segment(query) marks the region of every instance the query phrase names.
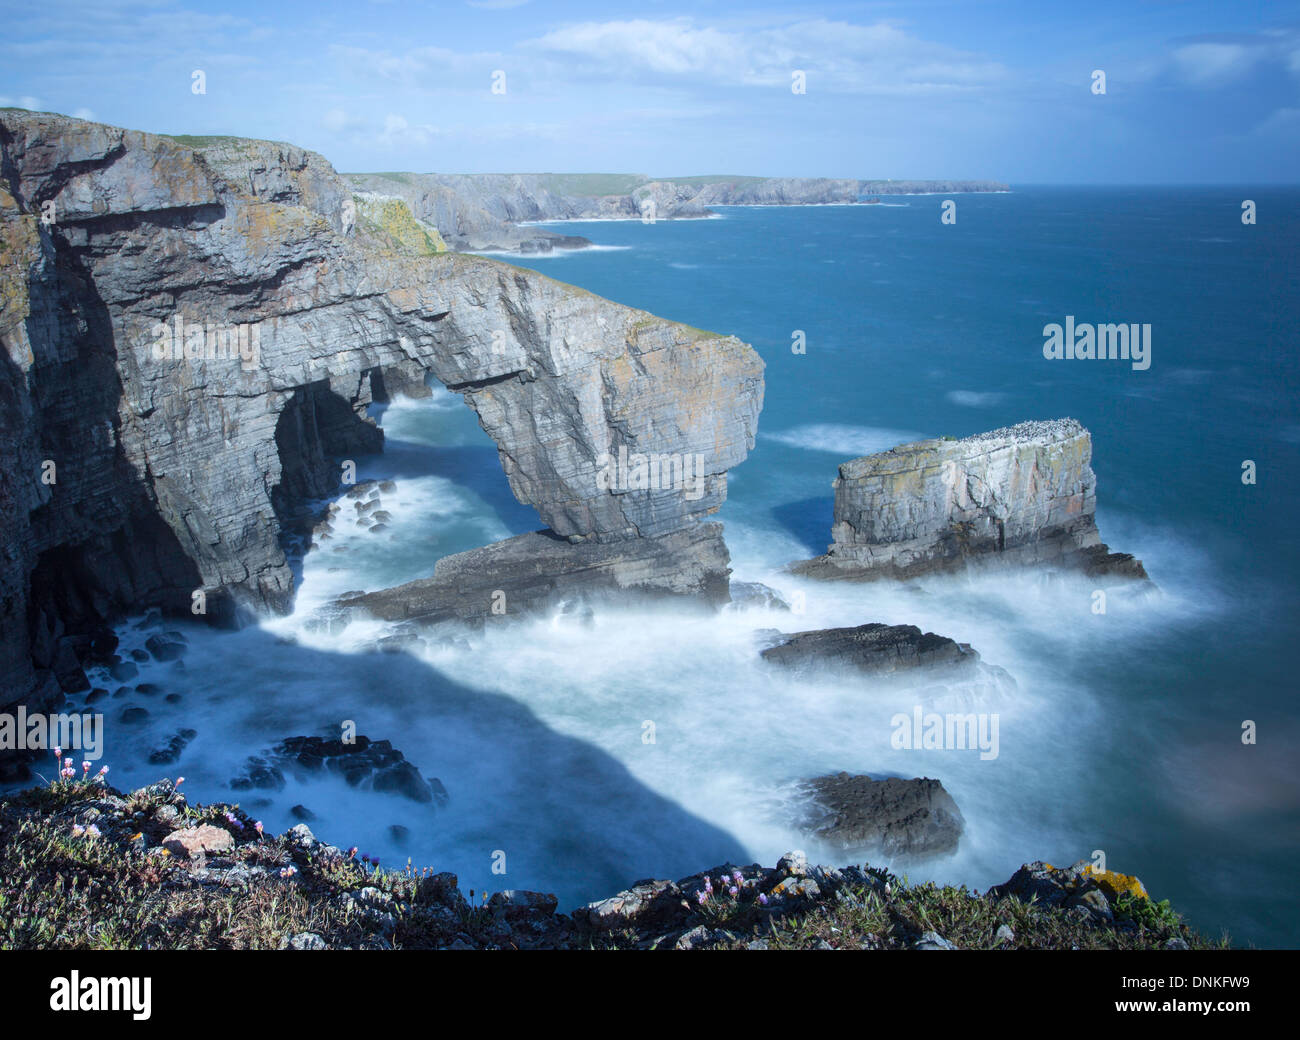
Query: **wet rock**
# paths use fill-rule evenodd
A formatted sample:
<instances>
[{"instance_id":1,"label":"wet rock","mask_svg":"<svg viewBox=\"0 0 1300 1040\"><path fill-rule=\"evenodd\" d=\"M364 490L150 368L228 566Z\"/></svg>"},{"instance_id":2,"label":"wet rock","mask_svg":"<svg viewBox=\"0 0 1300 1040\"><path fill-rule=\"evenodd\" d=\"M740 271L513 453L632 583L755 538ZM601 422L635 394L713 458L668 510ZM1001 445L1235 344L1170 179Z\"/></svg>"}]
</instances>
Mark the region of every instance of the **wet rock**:
<instances>
[{"instance_id":1,"label":"wet rock","mask_svg":"<svg viewBox=\"0 0 1300 1040\"><path fill-rule=\"evenodd\" d=\"M800 786L811 802L801 825L817 838L841 848L877 852L889 857L916 859L955 852L965 823L956 803L937 780L923 778L908 780L893 778L878 780L843 772L807 780Z\"/></svg>"},{"instance_id":2,"label":"wet rock","mask_svg":"<svg viewBox=\"0 0 1300 1040\"><path fill-rule=\"evenodd\" d=\"M247 761L245 775L233 779L230 783L231 788L235 790L261 789L266 790L282 790L286 782L282 772L278 767L260 756L250 756Z\"/></svg>"},{"instance_id":3,"label":"wet rock","mask_svg":"<svg viewBox=\"0 0 1300 1040\"><path fill-rule=\"evenodd\" d=\"M86 702L87 705L93 704L103 699L109 695L109 691L101 687L93 688L88 695L87 693Z\"/></svg>"},{"instance_id":4,"label":"wet rock","mask_svg":"<svg viewBox=\"0 0 1300 1040\"><path fill-rule=\"evenodd\" d=\"M132 649L129 654L135 662L140 663L148 662L151 659L149 654L145 651L140 649Z\"/></svg>"},{"instance_id":5,"label":"wet rock","mask_svg":"<svg viewBox=\"0 0 1300 1040\"><path fill-rule=\"evenodd\" d=\"M363 615L390 621L416 620L422 622L495 620L547 611L576 600L683 599L713 608L727 602L728 555L720 524L710 523L665 535L610 542L569 542L548 531L534 532L438 560L433 577L366 594L349 605ZM492 610L499 603L505 614Z\"/></svg>"},{"instance_id":6,"label":"wet rock","mask_svg":"<svg viewBox=\"0 0 1300 1040\"><path fill-rule=\"evenodd\" d=\"M290 811L291 815L297 820L304 822L312 822L317 818L315 813L303 805L299 804L293 806Z\"/></svg>"},{"instance_id":7,"label":"wet rock","mask_svg":"<svg viewBox=\"0 0 1300 1040\"><path fill-rule=\"evenodd\" d=\"M178 637L179 633L167 633L160 635L150 636L146 641L146 647L156 661L165 662L178 660L184 653L186 649L185 643Z\"/></svg>"},{"instance_id":8,"label":"wet rock","mask_svg":"<svg viewBox=\"0 0 1300 1040\"><path fill-rule=\"evenodd\" d=\"M784 637L784 642L761 651L762 658L770 663L793 668L807 668L830 665L849 668L872 675L884 675L920 669L935 669L948 675L974 676L981 657L970 646L933 633L924 633L916 626L872 623L855 627L808 631Z\"/></svg>"},{"instance_id":9,"label":"wet rock","mask_svg":"<svg viewBox=\"0 0 1300 1040\"><path fill-rule=\"evenodd\" d=\"M141 683L134 686L135 692L145 696L155 696L163 691L163 687L158 684L152 683Z\"/></svg>"},{"instance_id":10,"label":"wet rock","mask_svg":"<svg viewBox=\"0 0 1300 1040\"><path fill-rule=\"evenodd\" d=\"M156 765L176 763L185 748L197 735L196 731L189 728L179 730L165 744L151 752L149 759L150 763Z\"/></svg>"},{"instance_id":11,"label":"wet rock","mask_svg":"<svg viewBox=\"0 0 1300 1040\"><path fill-rule=\"evenodd\" d=\"M763 583L731 581L730 586L731 609L741 610L764 609L790 611L790 605L779 592Z\"/></svg>"},{"instance_id":12,"label":"wet rock","mask_svg":"<svg viewBox=\"0 0 1300 1040\"><path fill-rule=\"evenodd\" d=\"M375 791L398 793L416 802L445 804L447 799L445 788L438 779L428 780L386 740L373 741L359 734L352 742L308 736L288 738L273 749L273 754L280 759L309 771L327 770L342 776L352 786L366 786Z\"/></svg>"},{"instance_id":13,"label":"wet rock","mask_svg":"<svg viewBox=\"0 0 1300 1040\"><path fill-rule=\"evenodd\" d=\"M119 682L124 682L136 678L139 673L139 669L137 664L131 661L123 661L113 664L109 669L109 673L112 678Z\"/></svg>"},{"instance_id":14,"label":"wet rock","mask_svg":"<svg viewBox=\"0 0 1300 1040\"><path fill-rule=\"evenodd\" d=\"M134 725L143 723L149 718L150 714L147 709L137 706L131 706L123 709L119 716L119 721L126 725Z\"/></svg>"}]
</instances>

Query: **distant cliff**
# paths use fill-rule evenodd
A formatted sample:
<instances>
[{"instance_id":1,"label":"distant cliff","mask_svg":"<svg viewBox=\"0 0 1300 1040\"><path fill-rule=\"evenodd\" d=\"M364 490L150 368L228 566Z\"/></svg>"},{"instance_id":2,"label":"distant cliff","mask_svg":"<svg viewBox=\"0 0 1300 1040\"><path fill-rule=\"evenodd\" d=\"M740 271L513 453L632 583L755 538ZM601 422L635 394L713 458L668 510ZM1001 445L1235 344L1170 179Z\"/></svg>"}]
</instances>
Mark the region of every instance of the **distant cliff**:
<instances>
[{"instance_id":1,"label":"distant cliff","mask_svg":"<svg viewBox=\"0 0 1300 1040\"><path fill-rule=\"evenodd\" d=\"M603 219L683 219L709 216L712 206L854 204L879 195L1008 191L1007 184L991 181L870 180L818 178L706 177L656 180L639 175L607 174L492 174L474 175L382 173L346 175L360 189L398 194L407 200L416 216L436 226L453 248L475 251L498 250L541 252L588 245L587 239L519 225L526 222Z\"/></svg>"}]
</instances>

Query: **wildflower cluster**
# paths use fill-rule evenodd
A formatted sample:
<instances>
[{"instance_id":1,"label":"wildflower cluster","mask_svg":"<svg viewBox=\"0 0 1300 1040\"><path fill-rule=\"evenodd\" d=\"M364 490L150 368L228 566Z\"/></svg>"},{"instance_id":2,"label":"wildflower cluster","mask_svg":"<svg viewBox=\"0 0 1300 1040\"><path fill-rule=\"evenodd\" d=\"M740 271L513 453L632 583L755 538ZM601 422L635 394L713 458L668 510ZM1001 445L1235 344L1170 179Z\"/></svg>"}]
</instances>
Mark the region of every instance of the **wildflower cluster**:
<instances>
[{"instance_id":1,"label":"wildflower cluster","mask_svg":"<svg viewBox=\"0 0 1300 1040\"><path fill-rule=\"evenodd\" d=\"M767 906L769 901L767 895L756 888L757 880L746 881L739 869L734 869L730 875L721 875L718 879L719 888L715 891L712 878L706 874L703 879L703 887L695 893L697 904L702 907L711 905L717 907L744 902L756 902L762 906Z\"/></svg>"},{"instance_id":2,"label":"wildflower cluster","mask_svg":"<svg viewBox=\"0 0 1300 1040\"><path fill-rule=\"evenodd\" d=\"M53 752L59 765L59 776L61 780L72 781L76 779L76 766L70 753L65 761L63 754L63 749L59 747L54 747ZM83 760L81 764L82 768L82 775L81 779L83 783L97 782L106 783L105 778L110 768L106 765L101 767L94 777L90 777L91 761Z\"/></svg>"}]
</instances>

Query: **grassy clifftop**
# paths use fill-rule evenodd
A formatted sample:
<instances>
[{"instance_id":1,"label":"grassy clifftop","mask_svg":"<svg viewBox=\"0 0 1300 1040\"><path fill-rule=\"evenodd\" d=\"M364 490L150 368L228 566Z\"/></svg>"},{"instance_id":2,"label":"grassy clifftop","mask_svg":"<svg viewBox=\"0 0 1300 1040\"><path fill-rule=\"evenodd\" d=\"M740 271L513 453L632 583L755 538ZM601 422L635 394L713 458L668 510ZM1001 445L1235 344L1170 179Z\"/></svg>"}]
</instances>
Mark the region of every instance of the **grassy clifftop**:
<instances>
[{"instance_id":1,"label":"grassy clifftop","mask_svg":"<svg viewBox=\"0 0 1300 1040\"><path fill-rule=\"evenodd\" d=\"M643 882L606 900L560 915L554 897L534 892L461 893L456 876L406 864L395 870L317 840L303 824L275 837L234 804L191 805L169 780L126 794L94 780L63 779L0 801L0 948L119 949L123 948L466 949L555 948L909 949L1182 949L1221 946L1193 933L1166 904L1154 904L1124 879L1117 883L1038 863L1023 868L1007 884L982 895L961 888L911 883L879 869L810 867L799 853L785 856L776 868L725 865L677 882Z\"/></svg>"}]
</instances>

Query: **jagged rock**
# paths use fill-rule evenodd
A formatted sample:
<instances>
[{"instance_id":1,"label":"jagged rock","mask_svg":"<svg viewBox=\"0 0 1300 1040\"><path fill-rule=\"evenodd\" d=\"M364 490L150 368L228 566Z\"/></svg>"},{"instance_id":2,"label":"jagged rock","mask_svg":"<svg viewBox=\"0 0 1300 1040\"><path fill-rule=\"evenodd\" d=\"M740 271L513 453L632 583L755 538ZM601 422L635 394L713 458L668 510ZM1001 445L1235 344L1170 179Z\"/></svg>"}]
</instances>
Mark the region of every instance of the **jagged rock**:
<instances>
[{"instance_id":1,"label":"jagged rock","mask_svg":"<svg viewBox=\"0 0 1300 1040\"><path fill-rule=\"evenodd\" d=\"M304 822L310 822L316 819L316 814L309 809L302 805L298 804L291 807L290 814L297 820Z\"/></svg>"},{"instance_id":2,"label":"jagged rock","mask_svg":"<svg viewBox=\"0 0 1300 1040\"><path fill-rule=\"evenodd\" d=\"M328 945L320 935L310 932L302 932L287 938L282 948L296 950L321 950L328 949Z\"/></svg>"},{"instance_id":3,"label":"jagged rock","mask_svg":"<svg viewBox=\"0 0 1300 1040\"><path fill-rule=\"evenodd\" d=\"M293 599L293 573L283 540L316 522L308 504L338 491L338 460L380 450L383 436L368 416L369 404L388 400L387 384L412 386L429 375L463 396L497 446L510 487L562 539L620 542L684 531L721 507L727 474L752 448L763 394L762 359L741 341L668 322L518 268L479 257L372 250L349 225L353 189L315 154L280 142L222 139L195 148L174 139L49 114L0 110L0 345L11 364L0 376L0 498L7 520L0 562L0 670L19 699L31 704L59 635L102 630L104 618L149 606L188 617L194 590L205 590L209 622L235 624L242 606L283 612ZM602 458L622 451L702 460L700 488L625 489L601 484ZM58 463L57 484L37 480L46 458ZM64 684L86 688L63 661ZM53 203L55 220L41 223L42 202Z\"/></svg>"},{"instance_id":4,"label":"jagged rock","mask_svg":"<svg viewBox=\"0 0 1300 1040\"><path fill-rule=\"evenodd\" d=\"M641 881L630 888L607 898L576 909L572 915L575 921L593 930L616 930L634 922L638 927L653 928L668 928L682 916L683 889L671 881Z\"/></svg>"},{"instance_id":5,"label":"jagged rock","mask_svg":"<svg viewBox=\"0 0 1300 1040\"><path fill-rule=\"evenodd\" d=\"M856 627L809 631L782 637L784 641L761 651L761 657L770 663L795 668L829 664L843 666L874 675L888 674L924 668L960 675L974 674L980 661L980 655L968 645L933 633L924 633L916 626L872 623Z\"/></svg>"},{"instance_id":6,"label":"jagged rock","mask_svg":"<svg viewBox=\"0 0 1300 1040\"><path fill-rule=\"evenodd\" d=\"M491 895L488 901L488 908L498 915L508 920L537 915L548 916L554 914L558 906L558 899L556 895L522 890L505 890Z\"/></svg>"},{"instance_id":7,"label":"jagged rock","mask_svg":"<svg viewBox=\"0 0 1300 1040\"><path fill-rule=\"evenodd\" d=\"M1024 423L958 440L924 440L843 463L835 482L833 541L826 555L794 566L796 572L819 578L907 578L933 571L949 571L1007 563L1062 565L1086 570L1092 576L1147 578L1140 562L1124 554L1111 554L1101 542L1095 521L1096 479L1091 467L1091 436L1085 428L1073 419Z\"/></svg>"},{"instance_id":8,"label":"jagged rock","mask_svg":"<svg viewBox=\"0 0 1300 1040\"><path fill-rule=\"evenodd\" d=\"M686 597L714 607L726 602L729 555L722 538L721 525L709 523L666 535L611 543L588 542L570 543L549 532L534 532L438 560L433 577L356 597L337 605L388 621L417 620L426 623L451 620L477 620L516 616L560 605L560 601L577 596L599 599L607 596Z\"/></svg>"},{"instance_id":9,"label":"jagged rock","mask_svg":"<svg viewBox=\"0 0 1300 1040\"><path fill-rule=\"evenodd\" d=\"M957 947L934 931L926 931L911 948L915 950L956 950Z\"/></svg>"},{"instance_id":10,"label":"jagged rock","mask_svg":"<svg viewBox=\"0 0 1300 1040\"><path fill-rule=\"evenodd\" d=\"M396 793L420 803L446 804L448 797L445 787L437 778L425 779L409 761L386 740L373 741L358 734L353 742L310 736L291 737L277 745L272 753L287 769L292 763L308 771L328 770L342 776L352 786L366 786L375 791ZM278 775L280 768L272 767Z\"/></svg>"},{"instance_id":11,"label":"jagged rock","mask_svg":"<svg viewBox=\"0 0 1300 1040\"><path fill-rule=\"evenodd\" d=\"M804 781L801 787L810 804L801 825L821 840L844 849L868 850L893 858L916 859L955 852L965 824L957 805L938 780L923 778L908 780L893 778L881 780L841 772Z\"/></svg>"}]
</instances>

